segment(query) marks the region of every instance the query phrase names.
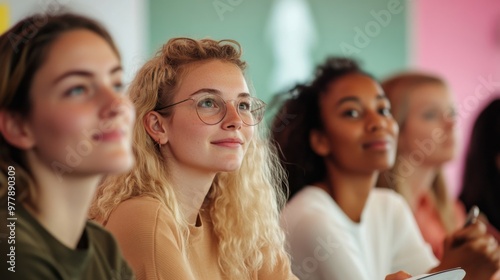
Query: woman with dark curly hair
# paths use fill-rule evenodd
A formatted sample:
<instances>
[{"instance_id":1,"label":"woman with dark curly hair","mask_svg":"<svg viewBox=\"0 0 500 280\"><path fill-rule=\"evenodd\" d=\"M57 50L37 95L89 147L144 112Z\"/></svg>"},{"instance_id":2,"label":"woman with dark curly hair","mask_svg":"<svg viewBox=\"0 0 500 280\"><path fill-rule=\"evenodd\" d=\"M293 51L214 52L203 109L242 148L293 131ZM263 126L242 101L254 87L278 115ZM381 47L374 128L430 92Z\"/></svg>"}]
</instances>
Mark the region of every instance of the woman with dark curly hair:
<instances>
[{"instance_id":1,"label":"woman with dark curly hair","mask_svg":"<svg viewBox=\"0 0 500 280\"><path fill-rule=\"evenodd\" d=\"M402 270L417 274L460 266L467 271L468 279L481 279L482 273L490 275L498 263L498 249L495 243L491 247L483 246L490 240L484 234L484 224L478 223L457 232L447 240L443 261L439 264L433 255L430 246L425 243L416 224L411 211L404 199L392 190L374 188L379 173L391 167L394 163L398 133L398 127L390 112L390 104L379 83L351 60L343 58L331 58L317 68L315 77L311 83L298 86L291 91L292 95L282 106L273 124L273 139L282 152L281 159L290 177L288 181L292 196L282 213L282 224L286 231L294 272L300 279L382 279L388 272Z\"/></svg>"}]
</instances>

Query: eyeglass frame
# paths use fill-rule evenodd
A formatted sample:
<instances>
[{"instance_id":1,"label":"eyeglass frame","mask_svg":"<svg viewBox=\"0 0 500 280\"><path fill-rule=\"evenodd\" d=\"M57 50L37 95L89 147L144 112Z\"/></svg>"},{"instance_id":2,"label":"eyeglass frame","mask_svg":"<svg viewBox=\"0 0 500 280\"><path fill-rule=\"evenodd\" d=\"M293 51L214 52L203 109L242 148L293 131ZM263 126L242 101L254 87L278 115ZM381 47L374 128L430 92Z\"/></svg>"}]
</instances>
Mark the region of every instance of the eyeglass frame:
<instances>
[{"instance_id":1,"label":"eyeglass frame","mask_svg":"<svg viewBox=\"0 0 500 280\"><path fill-rule=\"evenodd\" d=\"M222 117L218 122L211 124L204 121L201 117L198 111L198 107L195 107L195 110L199 119L204 123L207 125L216 125L223 121L225 117L227 114L227 102L220 96L215 93L209 91L205 94L199 96L201 97L190 97L185 99L163 107L156 109L153 110L159 112L160 111L177 105L185 102L189 100L196 101L208 95L214 95L219 97L222 101L225 107L225 111L223 116ZM258 110L262 109L265 113L265 109L267 105L264 101L258 98L248 95L248 98L259 101L262 103L262 107L255 109ZM263 117L256 123L254 124L248 124L244 121L240 114L240 109L236 108L237 113L240 118L245 125L250 126L256 126L262 121ZM228 100L226 101L231 101L240 99L241 97L240 98ZM202 93L200 91L196 92L195 93L195 94L199 92Z\"/></svg>"}]
</instances>

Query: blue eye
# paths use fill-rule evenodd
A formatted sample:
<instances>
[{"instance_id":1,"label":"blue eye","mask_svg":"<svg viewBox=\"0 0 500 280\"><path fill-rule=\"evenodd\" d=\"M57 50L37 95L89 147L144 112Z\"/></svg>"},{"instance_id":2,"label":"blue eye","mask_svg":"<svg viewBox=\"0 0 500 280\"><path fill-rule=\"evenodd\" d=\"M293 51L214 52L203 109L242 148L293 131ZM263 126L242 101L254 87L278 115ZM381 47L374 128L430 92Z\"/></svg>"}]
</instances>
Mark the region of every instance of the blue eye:
<instances>
[{"instance_id":1,"label":"blue eye","mask_svg":"<svg viewBox=\"0 0 500 280\"><path fill-rule=\"evenodd\" d=\"M79 96L85 94L86 90L84 86L77 86L68 90L65 94L65 96Z\"/></svg>"},{"instance_id":2,"label":"blue eye","mask_svg":"<svg viewBox=\"0 0 500 280\"><path fill-rule=\"evenodd\" d=\"M251 108L251 103L247 101L241 101L238 105L239 110L249 111Z\"/></svg>"},{"instance_id":3,"label":"blue eye","mask_svg":"<svg viewBox=\"0 0 500 280\"><path fill-rule=\"evenodd\" d=\"M210 98L204 98L198 102L198 107L205 108L218 108L217 103L214 99Z\"/></svg>"},{"instance_id":4,"label":"blue eye","mask_svg":"<svg viewBox=\"0 0 500 280\"><path fill-rule=\"evenodd\" d=\"M450 109L450 110L445 117L450 120L455 120L457 115L457 113L454 108L452 109Z\"/></svg>"},{"instance_id":5,"label":"blue eye","mask_svg":"<svg viewBox=\"0 0 500 280\"><path fill-rule=\"evenodd\" d=\"M427 111L423 113L423 118L426 120L433 120L438 118L438 112L434 110L430 111Z\"/></svg>"},{"instance_id":6,"label":"blue eye","mask_svg":"<svg viewBox=\"0 0 500 280\"><path fill-rule=\"evenodd\" d=\"M122 92L124 91L124 87L123 83L120 82L120 83L115 84L114 86L114 90L117 92Z\"/></svg>"}]
</instances>

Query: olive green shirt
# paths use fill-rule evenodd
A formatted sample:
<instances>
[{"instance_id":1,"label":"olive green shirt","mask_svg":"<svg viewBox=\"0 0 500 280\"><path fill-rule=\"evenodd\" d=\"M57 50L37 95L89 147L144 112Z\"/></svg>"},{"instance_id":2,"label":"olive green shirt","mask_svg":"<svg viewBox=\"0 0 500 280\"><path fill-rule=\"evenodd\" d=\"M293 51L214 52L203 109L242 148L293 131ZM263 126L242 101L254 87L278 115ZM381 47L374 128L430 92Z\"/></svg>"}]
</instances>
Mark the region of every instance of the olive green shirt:
<instances>
[{"instance_id":1,"label":"olive green shirt","mask_svg":"<svg viewBox=\"0 0 500 280\"><path fill-rule=\"evenodd\" d=\"M112 235L96 223L90 221L86 223L84 231L76 249L69 248L56 239L33 217L21 205L16 203L15 213L8 212L6 204L3 200L0 204L0 279L25 280L37 279L44 280L54 280L58 279L65 280L124 280L135 279L130 268L124 259L116 242Z\"/></svg>"}]
</instances>

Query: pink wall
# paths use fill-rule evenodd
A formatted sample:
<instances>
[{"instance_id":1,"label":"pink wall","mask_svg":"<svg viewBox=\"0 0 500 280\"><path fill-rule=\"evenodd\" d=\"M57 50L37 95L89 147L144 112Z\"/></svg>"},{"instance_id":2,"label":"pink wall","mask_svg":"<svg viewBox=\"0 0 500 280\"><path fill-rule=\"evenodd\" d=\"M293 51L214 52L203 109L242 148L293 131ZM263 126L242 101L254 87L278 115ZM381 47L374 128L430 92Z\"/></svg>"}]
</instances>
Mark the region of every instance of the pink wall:
<instances>
[{"instance_id":1,"label":"pink wall","mask_svg":"<svg viewBox=\"0 0 500 280\"><path fill-rule=\"evenodd\" d=\"M410 40L412 44L412 66L418 69L427 70L437 73L447 79L454 94L457 102L459 146L457 160L446 166L446 173L448 182L454 195L459 192L463 159L471 127L479 110L491 99L500 95L492 92L496 88L497 93L500 92L500 0L417 0L412 3L413 7L411 17L412 21L412 36Z\"/></svg>"}]
</instances>

